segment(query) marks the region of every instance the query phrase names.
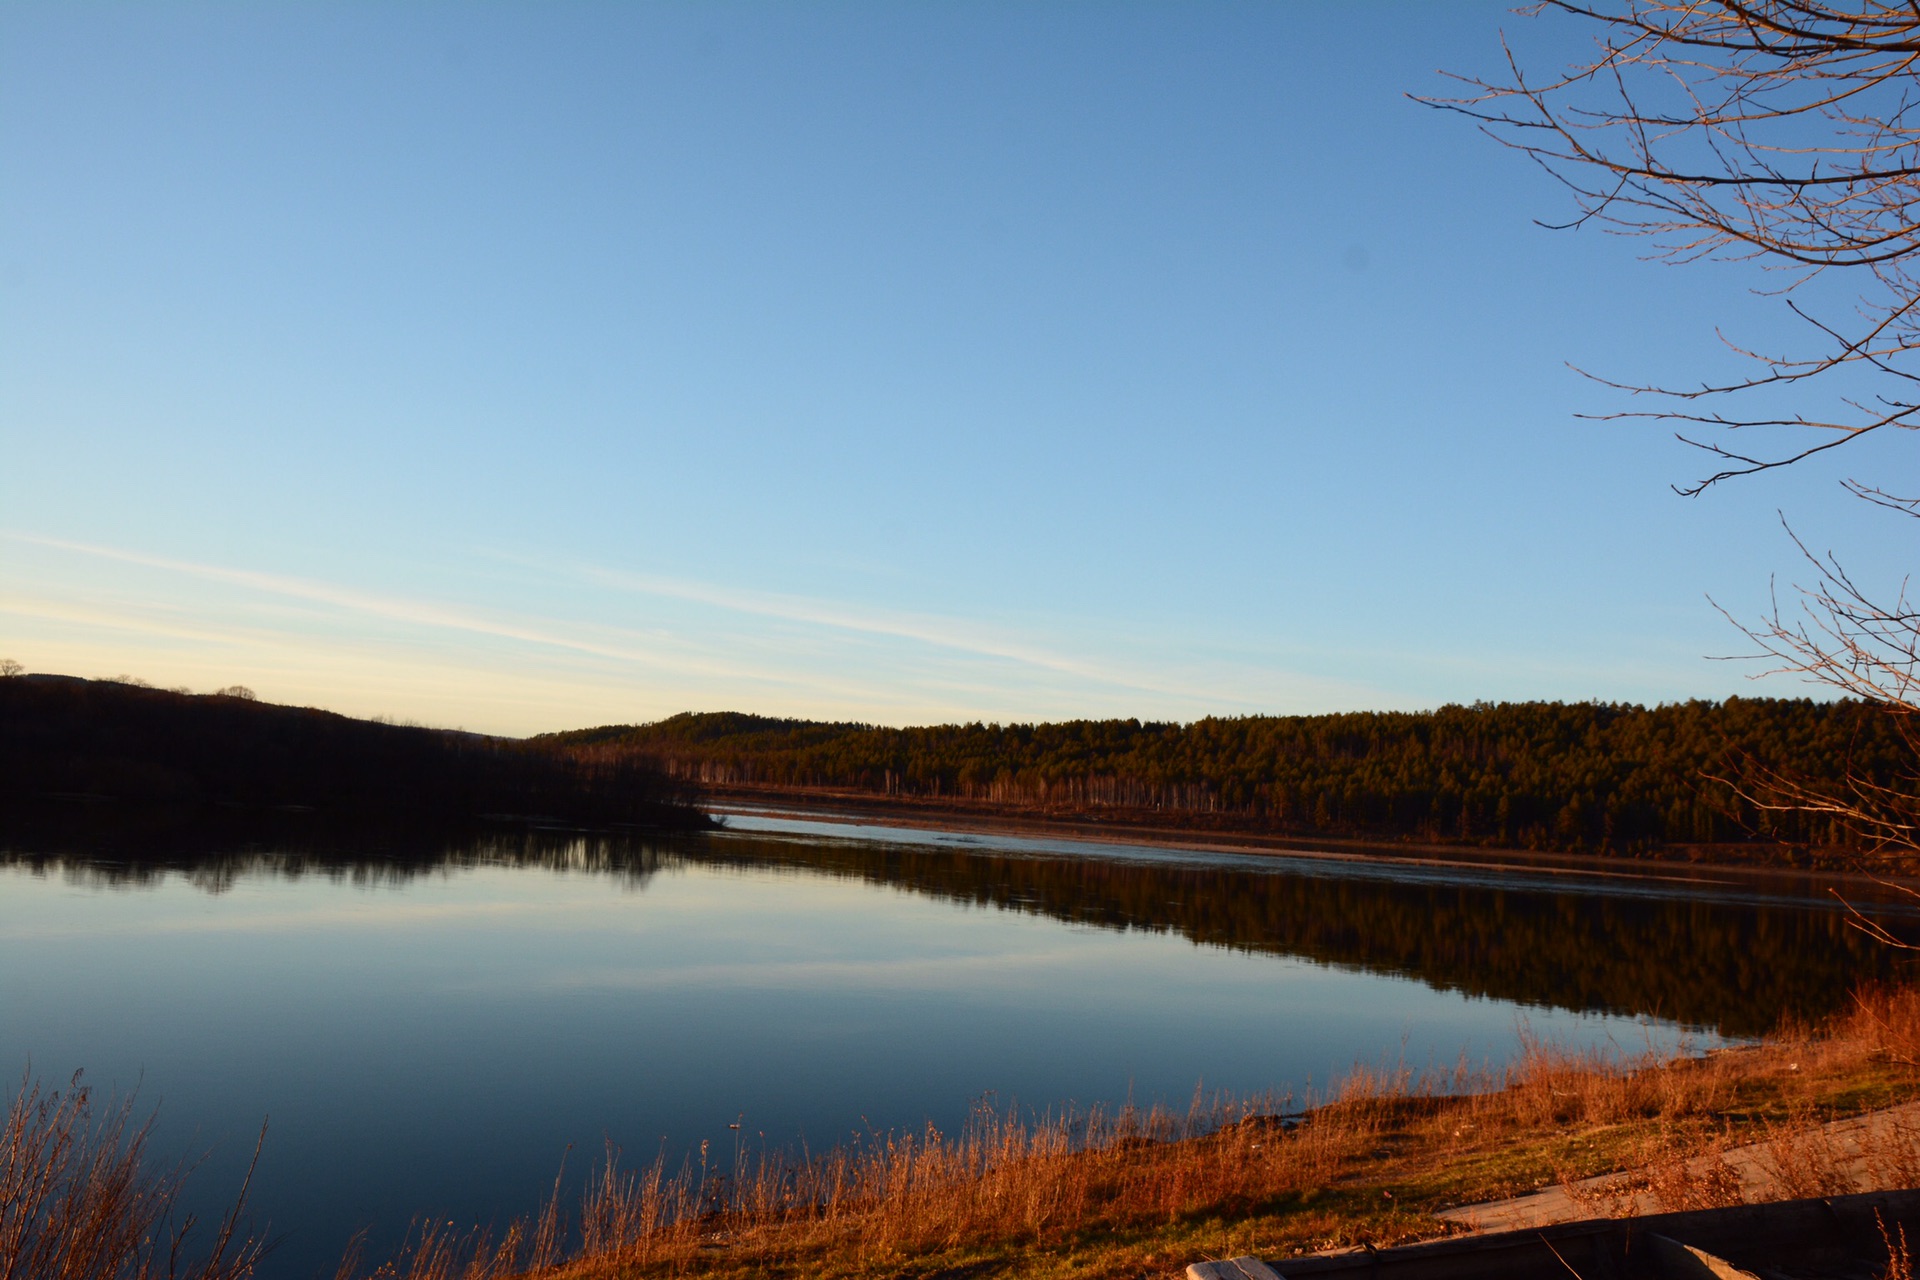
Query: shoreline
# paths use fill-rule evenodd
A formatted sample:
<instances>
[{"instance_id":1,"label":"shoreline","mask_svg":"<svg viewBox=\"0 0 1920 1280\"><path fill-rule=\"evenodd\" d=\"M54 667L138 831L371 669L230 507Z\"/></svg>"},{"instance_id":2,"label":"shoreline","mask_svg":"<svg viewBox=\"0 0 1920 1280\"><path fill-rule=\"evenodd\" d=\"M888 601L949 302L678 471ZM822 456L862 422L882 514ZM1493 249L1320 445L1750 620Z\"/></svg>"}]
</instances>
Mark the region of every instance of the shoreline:
<instances>
[{"instance_id":1,"label":"shoreline","mask_svg":"<svg viewBox=\"0 0 1920 1280\"><path fill-rule=\"evenodd\" d=\"M1095 846L1134 846L1203 853L1220 853L1437 868L1454 867L1599 879L1629 879L1722 888L1736 885L1783 896L1856 902L1905 903L1920 911L1920 874L1909 871L1780 866L1754 862L1580 854L1443 843L1307 836L1240 830L1207 830L1188 825L1001 812L957 804L882 797L863 792L709 787L699 807L723 821L729 815L839 822L856 826L976 833L1052 839Z\"/></svg>"},{"instance_id":2,"label":"shoreline","mask_svg":"<svg viewBox=\"0 0 1920 1280\"><path fill-rule=\"evenodd\" d=\"M796 1159L785 1150L749 1149L715 1180L689 1160L674 1168L667 1156L615 1179L610 1166L589 1176L598 1189L580 1211L611 1225L568 1256L524 1258L519 1248L502 1255L482 1230L421 1238L387 1266L425 1280L535 1280L561 1269L580 1280L699 1275L710 1280L886 1280L967 1276L998 1280L1176 1280L1198 1259L1255 1256L1275 1261L1346 1256L1524 1222L1533 1227L1577 1217L1672 1211L1907 1187L1920 1152L1919 991L1864 993L1855 1010L1817 1028L1784 1028L1749 1046L1701 1055L1583 1055L1542 1044L1497 1073L1447 1078L1357 1069L1291 1113L1269 1096L1215 1099L1187 1110L1024 1117L1016 1109L983 1111L966 1132L905 1134ZM558 1188L547 1208L521 1222L521 1238L564 1213Z\"/></svg>"}]
</instances>

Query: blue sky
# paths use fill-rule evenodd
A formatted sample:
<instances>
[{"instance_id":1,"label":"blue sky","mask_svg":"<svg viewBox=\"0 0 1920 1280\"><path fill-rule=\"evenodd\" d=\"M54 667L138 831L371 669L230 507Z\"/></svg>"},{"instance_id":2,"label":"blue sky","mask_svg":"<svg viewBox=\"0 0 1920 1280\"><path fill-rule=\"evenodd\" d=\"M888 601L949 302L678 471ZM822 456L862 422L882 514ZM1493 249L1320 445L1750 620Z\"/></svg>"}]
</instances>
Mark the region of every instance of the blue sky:
<instances>
[{"instance_id":1,"label":"blue sky","mask_svg":"<svg viewBox=\"0 0 1920 1280\"><path fill-rule=\"evenodd\" d=\"M12 5L0 15L0 651L39 671L135 675L165 686L252 685L264 698L513 734L722 708L890 723L1415 708L1480 698L1666 699L1802 689L1718 660L1746 646L1707 598L1749 617L1799 572L1777 513L1874 582L1892 581L1911 553L1836 481L1893 467L1893 445L1679 499L1703 462L1656 426L1581 421L1622 401L1566 367L1685 381L1734 368L1714 329L1751 343L1798 340L1750 267L1647 264L1635 241L1535 227L1566 214L1564 197L1522 159L1404 95L1445 90L1438 69L1493 70L1502 28L1545 64L1577 54L1577 29L1527 22L1498 4Z\"/></svg>"}]
</instances>

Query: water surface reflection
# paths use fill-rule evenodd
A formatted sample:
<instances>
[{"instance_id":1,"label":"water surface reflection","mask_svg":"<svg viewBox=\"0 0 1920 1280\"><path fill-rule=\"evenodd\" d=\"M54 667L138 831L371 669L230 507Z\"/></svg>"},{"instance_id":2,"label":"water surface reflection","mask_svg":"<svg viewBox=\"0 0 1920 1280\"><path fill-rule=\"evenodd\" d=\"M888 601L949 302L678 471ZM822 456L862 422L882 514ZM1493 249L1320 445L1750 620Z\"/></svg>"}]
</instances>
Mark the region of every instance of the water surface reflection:
<instances>
[{"instance_id":1,"label":"water surface reflection","mask_svg":"<svg viewBox=\"0 0 1920 1280\"><path fill-rule=\"evenodd\" d=\"M230 1184L262 1116L272 1116L258 1203L282 1233L277 1275L327 1274L346 1238L367 1225L378 1248L419 1212L472 1221L524 1210L541 1197L566 1146L592 1153L608 1138L637 1155L729 1139L731 1122L773 1141L829 1142L863 1129L953 1122L985 1091L1038 1105L1185 1098L1199 1082L1244 1091L1303 1088L1360 1061L1502 1059L1520 1028L1585 1042L1671 1040L1671 1021L1738 1035L1833 1005L1855 981L1889 972L1891 962L1821 903L1630 885L1572 894L1546 878L1427 867L1400 871L972 837L964 844L904 833L744 831L664 841L559 831L326 834L306 829L159 831L61 822L7 835L0 861L0 1059L59 1078L73 1067L162 1104L160 1138L181 1152L212 1146L203 1186Z\"/></svg>"}]
</instances>

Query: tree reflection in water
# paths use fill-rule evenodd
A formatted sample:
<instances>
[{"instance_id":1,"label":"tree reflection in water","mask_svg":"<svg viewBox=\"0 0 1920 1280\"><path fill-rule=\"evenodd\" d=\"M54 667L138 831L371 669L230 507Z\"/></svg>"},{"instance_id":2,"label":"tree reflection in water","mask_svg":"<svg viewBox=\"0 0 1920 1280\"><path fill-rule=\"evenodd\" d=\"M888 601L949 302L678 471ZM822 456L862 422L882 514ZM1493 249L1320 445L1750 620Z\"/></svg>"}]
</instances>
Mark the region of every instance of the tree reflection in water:
<instances>
[{"instance_id":1,"label":"tree reflection in water","mask_svg":"<svg viewBox=\"0 0 1920 1280\"><path fill-rule=\"evenodd\" d=\"M217 827L69 811L10 818L0 833L0 862L96 884L131 885L175 874L214 894L245 877L318 877L374 885L481 866L510 866L604 876L628 891L642 891L659 871L687 865L855 879L945 900L1038 915L1081 926L1178 934L1195 943L1398 976L1470 995L1580 1011L1648 1015L1737 1037L1764 1033L1786 1017L1815 1018L1837 1008L1860 985L1899 976L1904 959L1851 927L1838 901L1757 894L1703 896L1698 887L1627 880L1557 884L1540 875L1409 867L1393 869L1287 858L1211 861L1007 852L988 842L964 847L739 833L665 837L533 828L322 829L293 814Z\"/></svg>"}]
</instances>

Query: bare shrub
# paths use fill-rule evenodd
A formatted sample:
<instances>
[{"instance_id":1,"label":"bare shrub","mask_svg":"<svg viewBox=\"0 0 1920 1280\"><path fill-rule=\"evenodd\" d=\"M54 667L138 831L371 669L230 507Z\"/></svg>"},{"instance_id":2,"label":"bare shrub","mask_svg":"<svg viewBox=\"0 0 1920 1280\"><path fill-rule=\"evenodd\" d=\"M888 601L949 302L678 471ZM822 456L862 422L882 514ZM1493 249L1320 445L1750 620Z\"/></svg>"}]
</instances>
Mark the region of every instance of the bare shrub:
<instances>
[{"instance_id":1,"label":"bare shrub","mask_svg":"<svg viewBox=\"0 0 1920 1280\"><path fill-rule=\"evenodd\" d=\"M1890 1113L1881 1124L1866 1128L1860 1141L1863 1177L1871 1189L1920 1188L1920 1122L1910 1113Z\"/></svg>"},{"instance_id":2,"label":"bare shrub","mask_svg":"<svg viewBox=\"0 0 1920 1280\"><path fill-rule=\"evenodd\" d=\"M1768 1123L1763 1157L1769 1172L1785 1198L1808 1198L1848 1193L1854 1189L1854 1180L1846 1170L1846 1151L1830 1130L1815 1117L1804 1112L1785 1125Z\"/></svg>"},{"instance_id":3,"label":"bare shrub","mask_svg":"<svg viewBox=\"0 0 1920 1280\"><path fill-rule=\"evenodd\" d=\"M1704 1157L1676 1157L1659 1161L1648 1169L1647 1186L1659 1208L1664 1211L1673 1212L1733 1206L1744 1202L1739 1173L1715 1154Z\"/></svg>"},{"instance_id":4,"label":"bare shrub","mask_svg":"<svg viewBox=\"0 0 1920 1280\"><path fill-rule=\"evenodd\" d=\"M263 1250L258 1242L236 1230L247 1192L244 1184L233 1207L213 1228L196 1260L201 1238L192 1215L175 1215L184 1173L153 1175L142 1166L151 1123L136 1123L131 1100L99 1112L77 1073L67 1090L48 1092L28 1078L10 1103L0 1141L0 1280L241 1280L252 1275Z\"/></svg>"}]
</instances>

